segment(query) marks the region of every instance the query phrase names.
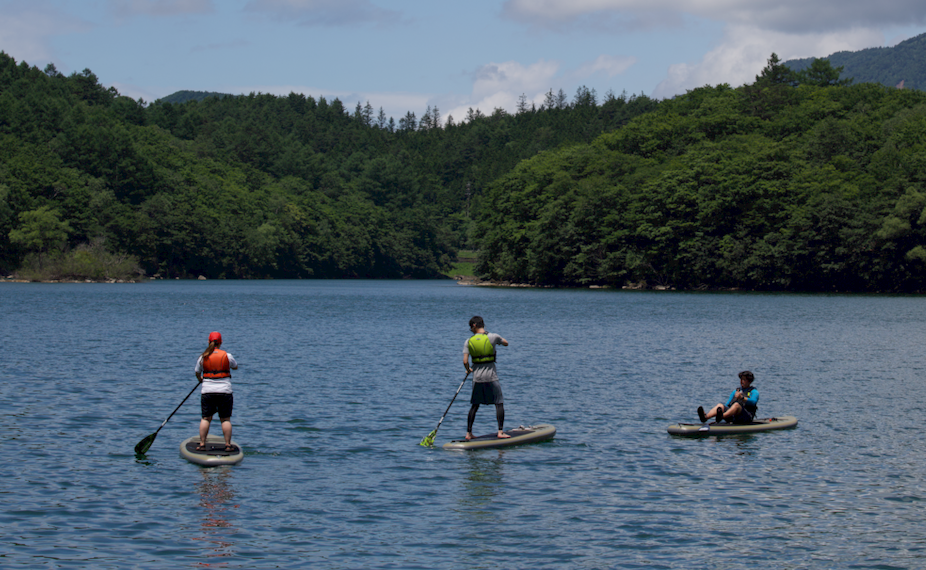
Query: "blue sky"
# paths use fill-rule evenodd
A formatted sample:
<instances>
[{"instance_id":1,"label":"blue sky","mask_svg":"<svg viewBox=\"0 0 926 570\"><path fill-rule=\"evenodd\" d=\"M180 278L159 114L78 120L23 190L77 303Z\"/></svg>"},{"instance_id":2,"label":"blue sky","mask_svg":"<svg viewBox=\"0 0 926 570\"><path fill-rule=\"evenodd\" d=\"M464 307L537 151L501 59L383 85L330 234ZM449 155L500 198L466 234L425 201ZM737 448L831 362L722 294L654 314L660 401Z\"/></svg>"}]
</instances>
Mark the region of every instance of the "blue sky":
<instances>
[{"instance_id":1,"label":"blue sky","mask_svg":"<svg viewBox=\"0 0 926 570\"><path fill-rule=\"evenodd\" d=\"M751 83L774 50L783 60L890 45L926 31L926 2L915 0L569 0L0 0L0 51L42 69L50 62L66 75L89 67L105 86L113 86L122 94L150 102L179 90L215 91L234 94L256 92L285 95L291 92L342 99L348 109L367 102L397 119L410 110L420 117L429 106L438 108L444 120L451 114L458 123L470 107L488 113L498 107L513 111L521 94L539 104L548 90L562 90L571 98L582 84L603 97L609 90L665 98L702 85Z\"/></svg>"}]
</instances>

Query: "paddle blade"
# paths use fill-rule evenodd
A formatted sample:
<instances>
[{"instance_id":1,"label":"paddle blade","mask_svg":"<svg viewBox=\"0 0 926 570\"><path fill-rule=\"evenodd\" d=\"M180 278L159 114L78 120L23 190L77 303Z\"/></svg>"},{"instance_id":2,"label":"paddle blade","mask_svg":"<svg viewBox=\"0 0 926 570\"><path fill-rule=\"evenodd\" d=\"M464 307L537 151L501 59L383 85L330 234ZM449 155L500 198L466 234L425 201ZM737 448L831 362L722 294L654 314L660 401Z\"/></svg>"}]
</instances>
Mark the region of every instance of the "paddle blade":
<instances>
[{"instance_id":1,"label":"paddle blade","mask_svg":"<svg viewBox=\"0 0 926 570\"><path fill-rule=\"evenodd\" d=\"M147 453L156 438L157 432L151 434L142 440L134 447L136 454L143 455Z\"/></svg>"},{"instance_id":2,"label":"paddle blade","mask_svg":"<svg viewBox=\"0 0 926 570\"><path fill-rule=\"evenodd\" d=\"M424 438L422 440L419 445L429 447L433 445L437 430L436 429L431 432Z\"/></svg>"}]
</instances>

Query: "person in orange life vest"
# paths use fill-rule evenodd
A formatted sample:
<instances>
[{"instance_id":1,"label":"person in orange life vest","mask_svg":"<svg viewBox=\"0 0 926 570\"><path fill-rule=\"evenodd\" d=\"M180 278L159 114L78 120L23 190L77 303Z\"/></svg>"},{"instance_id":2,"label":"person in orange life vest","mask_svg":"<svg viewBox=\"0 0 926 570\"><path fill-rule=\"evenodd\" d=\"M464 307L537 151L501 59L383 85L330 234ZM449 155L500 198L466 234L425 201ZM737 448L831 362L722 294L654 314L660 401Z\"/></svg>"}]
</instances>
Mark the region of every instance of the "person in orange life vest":
<instances>
[{"instance_id":1,"label":"person in orange life vest","mask_svg":"<svg viewBox=\"0 0 926 570\"><path fill-rule=\"evenodd\" d=\"M222 338L220 332L212 332L209 336L209 344L198 360L194 369L195 376L202 385L201 392L201 419L199 428L200 444L196 449L201 450L206 449L206 441L213 415L218 412L227 451L234 450L231 444L232 430L231 420L233 405L233 397L231 383L231 371L238 368L237 362L232 355L220 349Z\"/></svg>"},{"instance_id":2,"label":"person in orange life vest","mask_svg":"<svg viewBox=\"0 0 926 570\"><path fill-rule=\"evenodd\" d=\"M476 413L481 404L495 404L498 429L497 438L507 438L512 437L503 431L504 419L504 400L495 365L495 345L508 346L509 342L498 334L486 332L483 317L475 316L468 321L472 335L464 344L463 361L467 374L473 373L473 390L471 398L471 408L468 414L466 440L470 440L474 438L472 431ZM473 364L471 368L470 363L471 356Z\"/></svg>"}]
</instances>

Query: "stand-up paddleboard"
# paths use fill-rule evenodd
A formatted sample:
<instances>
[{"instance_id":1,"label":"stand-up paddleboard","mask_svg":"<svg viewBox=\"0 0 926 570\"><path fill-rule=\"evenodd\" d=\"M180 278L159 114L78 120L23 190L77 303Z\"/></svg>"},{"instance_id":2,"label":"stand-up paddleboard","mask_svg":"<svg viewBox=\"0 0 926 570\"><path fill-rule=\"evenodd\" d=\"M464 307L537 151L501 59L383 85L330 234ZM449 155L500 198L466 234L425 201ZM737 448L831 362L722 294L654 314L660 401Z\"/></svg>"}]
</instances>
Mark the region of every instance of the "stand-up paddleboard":
<instances>
[{"instance_id":1,"label":"stand-up paddleboard","mask_svg":"<svg viewBox=\"0 0 926 570\"><path fill-rule=\"evenodd\" d=\"M503 432L511 436L510 438L497 438L497 432L477 437L471 440L454 440L443 445L443 449L480 449L504 447L545 441L553 438L556 432L555 427L546 423L534 426L523 426Z\"/></svg>"},{"instance_id":2,"label":"stand-up paddleboard","mask_svg":"<svg viewBox=\"0 0 926 570\"><path fill-rule=\"evenodd\" d=\"M233 451L226 451L224 437L211 434L207 436L206 450L197 450L200 440L198 435L184 440L180 445L180 454L184 459L197 464L207 466L232 465L241 462L244 457L243 449L232 440Z\"/></svg>"},{"instance_id":3,"label":"stand-up paddleboard","mask_svg":"<svg viewBox=\"0 0 926 570\"><path fill-rule=\"evenodd\" d=\"M667 427L668 433L673 435L690 436L725 435L751 433L774 430L787 429L796 427L798 422L797 418L793 416L781 416L773 418L760 419L748 424L729 424L725 423L719 424L674 424Z\"/></svg>"}]
</instances>

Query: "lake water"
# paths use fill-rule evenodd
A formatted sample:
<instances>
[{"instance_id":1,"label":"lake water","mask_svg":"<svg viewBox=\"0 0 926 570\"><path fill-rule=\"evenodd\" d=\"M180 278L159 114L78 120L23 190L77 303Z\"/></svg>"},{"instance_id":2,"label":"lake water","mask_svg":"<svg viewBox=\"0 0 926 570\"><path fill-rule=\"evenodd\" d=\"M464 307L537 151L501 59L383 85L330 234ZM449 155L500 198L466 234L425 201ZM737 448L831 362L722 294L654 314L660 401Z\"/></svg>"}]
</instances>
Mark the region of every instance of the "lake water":
<instances>
[{"instance_id":1,"label":"lake water","mask_svg":"<svg viewBox=\"0 0 926 570\"><path fill-rule=\"evenodd\" d=\"M159 281L140 285L0 283L0 568L487 568L926 568L926 460L923 453L925 297L478 288L448 282L378 281ZM498 368L506 400L507 427L550 422L559 430L554 441L502 450L453 452L417 445L436 425L463 378L462 349L474 313L511 343L499 350ZM198 390L161 431L146 458L136 458L132 447L158 427L196 383L192 368L211 330L218 330L241 367L234 375L234 437L246 450L245 460L235 467L201 468L179 458L179 442L197 432ZM743 368L756 373L761 416L798 415L797 429L723 438L683 439L666 434L668 423L696 421L695 409L725 400ZM437 434L437 445L464 435L470 388L467 382ZM476 419L476 433L494 431L494 410L483 406Z\"/></svg>"}]
</instances>

